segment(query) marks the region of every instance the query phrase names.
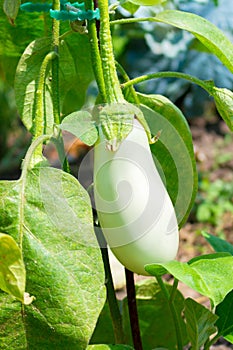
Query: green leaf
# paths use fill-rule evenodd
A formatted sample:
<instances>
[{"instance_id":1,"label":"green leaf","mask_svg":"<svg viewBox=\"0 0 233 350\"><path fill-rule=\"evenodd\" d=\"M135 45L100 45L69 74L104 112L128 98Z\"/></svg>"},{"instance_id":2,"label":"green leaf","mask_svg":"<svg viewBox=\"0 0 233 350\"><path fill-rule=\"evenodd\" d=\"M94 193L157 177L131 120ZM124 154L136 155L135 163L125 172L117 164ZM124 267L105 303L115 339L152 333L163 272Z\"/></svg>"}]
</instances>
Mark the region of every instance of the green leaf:
<instances>
[{"instance_id":1,"label":"green leaf","mask_svg":"<svg viewBox=\"0 0 233 350\"><path fill-rule=\"evenodd\" d=\"M24 307L24 312L20 313L21 305L10 300L7 294L1 298L0 326L0 349L56 349L65 349L69 343L69 350L85 350L88 343L105 300L104 273L100 251L93 231L91 206L89 198L86 192L75 178L60 170L46 167L32 169L17 181L0 181L0 230L9 233L17 242L21 234L23 237L23 253L27 274L27 291L37 299L30 305ZM14 314L17 319L18 329L12 321ZM5 323L9 327L5 331ZM13 344L12 339L17 339ZM20 347L16 346L20 341Z\"/></svg>"},{"instance_id":2,"label":"green leaf","mask_svg":"<svg viewBox=\"0 0 233 350\"><path fill-rule=\"evenodd\" d=\"M90 82L93 78L93 74L91 69L89 47L88 39L77 33L73 34L65 38L62 42L59 49L59 77L60 103L64 113L69 113L74 109L80 109L84 103L85 99L86 89ZM22 56L17 67L15 82L16 103L22 120L28 130L32 131L35 109L35 95L37 87L40 69L44 57L50 52L51 46L51 38L40 38L29 44ZM51 71L48 69L45 85L45 95L44 102L46 134L51 134L53 127L53 113L51 93Z\"/></svg>"},{"instance_id":3,"label":"green leaf","mask_svg":"<svg viewBox=\"0 0 233 350\"><path fill-rule=\"evenodd\" d=\"M184 311L186 320L188 337L189 337L193 350L199 350L205 343L209 338L209 336L216 332L214 325L218 317L211 312L206 308L192 299L188 297L185 301L185 309Z\"/></svg>"},{"instance_id":4,"label":"green leaf","mask_svg":"<svg viewBox=\"0 0 233 350\"><path fill-rule=\"evenodd\" d=\"M204 18L194 14L186 12L173 10L165 10L167 11L160 12L155 18L156 21L172 25L178 28L186 30L190 32L202 43L206 46L211 53L215 54L226 67L233 73L233 45L230 41L224 34L224 33L213 24Z\"/></svg>"},{"instance_id":5,"label":"green leaf","mask_svg":"<svg viewBox=\"0 0 233 350\"><path fill-rule=\"evenodd\" d=\"M10 294L23 303L25 288L26 274L21 251L14 239L10 236L6 234L0 233L0 289Z\"/></svg>"},{"instance_id":6,"label":"green leaf","mask_svg":"<svg viewBox=\"0 0 233 350\"><path fill-rule=\"evenodd\" d=\"M225 297L233 288L233 257L226 253L218 253L214 254L205 255L192 259L189 263L185 263L174 261L162 264L151 264L145 266L145 270L152 275L156 276L158 267L163 267L176 278L201 294L206 296L212 300L215 306L222 302Z\"/></svg>"},{"instance_id":7,"label":"green leaf","mask_svg":"<svg viewBox=\"0 0 233 350\"><path fill-rule=\"evenodd\" d=\"M113 344L115 341L114 333L111 316L108 303L107 300L101 312L99 317L94 331L92 335L92 337L90 341L90 344L100 344L104 343L109 344ZM122 308L121 301L118 300L118 305L120 309Z\"/></svg>"},{"instance_id":8,"label":"green leaf","mask_svg":"<svg viewBox=\"0 0 233 350\"><path fill-rule=\"evenodd\" d=\"M74 112L65 117L62 122L59 126L60 129L65 130L71 133L81 140L81 141L90 146L94 144L97 141L98 137L98 133L93 120L92 121L92 116L89 112L85 111L77 111L79 112Z\"/></svg>"},{"instance_id":9,"label":"green leaf","mask_svg":"<svg viewBox=\"0 0 233 350\"><path fill-rule=\"evenodd\" d=\"M21 0L4 0L3 8L5 13L7 16L11 24L14 24L15 19L16 19L21 2Z\"/></svg>"},{"instance_id":10,"label":"green leaf","mask_svg":"<svg viewBox=\"0 0 233 350\"><path fill-rule=\"evenodd\" d=\"M168 301L164 296L158 284L153 279L149 279L140 282L136 286L136 297L142 341L144 350L149 350L157 348L167 348L170 350L176 350L176 335L175 328L169 306ZM187 344L186 329L181 313L184 306L184 299L182 295L179 291L176 291L174 302L174 306L180 323L183 343L183 346ZM123 319L127 343L132 344L129 318L128 313L127 298L125 298L123 302ZM169 285L165 285L170 293L172 287Z\"/></svg>"},{"instance_id":11,"label":"green leaf","mask_svg":"<svg viewBox=\"0 0 233 350\"><path fill-rule=\"evenodd\" d=\"M35 115L36 93L40 70L41 65L44 58L50 51L51 41L49 38L42 38L32 42L25 50L19 61L16 72L15 81L15 94L17 107L21 118L24 124L29 131L33 132L33 122ZM44 116L46 128L45 133L50 134L52 133L53 125L53 113L51 95L51 83L48 78L45 83L45 88L44 105L43 109L45 114Z\"/></svg>"},{"instance_id":12,"label":"green leaf","mask_svg":"<svg viewBox=\"0 0 233 350\"><path fill-rule=\"evenodd\" d=\"M159 138L157 142L151 146L151 151L153 155L155 163L165 184L175 209L178 222L180 227L184 224L189 214L195 199L197 191L197 173L191 133L186 120L182 113L170 100L163 96L159 95L144 95L138 93L140 103L148 108L142 106L142 110L146 119L152 134L155 135L160 132Z\"/></svg>"},{"instance_id":13,"label":"green leaf","mask_svg":"<svg viewBox=\"0 0 233 350\"><path fill-rule=\"evenodd\" d=\"M3 350L7 349L18 350L25 350L26 338L24 324L22 321L22 310L20 302L16 301L14 297L5 293L0 292L0 340L1 338L0 349Z\"/></svg>"},{"instance_id":14,"label":"green leaf","mask_svg":"<svg viewBox=\"0 0 233 350\"><path fill-rule=\"evenodd\" d=\"M214 249L217 252L226 252L231 254L232 256L233 254L233 245L226 241L218 237L205 232L202 232L202 234L204 237L208 242Z\"/></svg>"},{"instance_id":15,"label":"green leaf","mask_svg":"<svg viewBox=\"0 0 233 350\"><path fill-rule=\"evenodd\" d=\"M133 348L127 345L109 345L103 344L99 344L97 345L89 345L87 348L87 350L133 350Z\"/></svg>"},{"instance_id":16,"label":"green leaf","mask_svg":"<svg viewBox=\"0 0 233 350\"><path fill-rule=\"evenodd\" d=\"M219 317L216 323L217 329L218 327L218 332L219 336L223 336L229 341L233 344L233 289L225 298L216 308L216 314Z\"/></svg>"},{"instance_id":17,"label":"green leaf","mask_svg":"<svg viewBox=\"0 0 233 350\"><path fill-rule=\"evenodd\" d=\"M120 1L120 5L131 14L133 15L138 9L139 7L139 5L134 4L133 1L128 1L122 0L124 1Z\"/></svg>"},{"instance_id":18,"label":"green leaf","mask_svg":"<svg viewBox=\"0 0 233 350\"><path fill-rule=\"evenodd\" d=\"M231 131L233 131L233 92L225 88L221 88L213 87L210 90L211 95L213 96L215 101L216 107L219 113Z\"/></svg>"},{"instance_id":19,"label":"green leaf","mask_svg":"<svg viewBox=\"0 0 233 350\"><path fill-rule=\"evenodd\" d=\"M67 74L68 65L75 65L75 76L70 71L69 78L67 81L67 92L65 97L63 101L62 112L66 115L74 111L82 108L85 102L86 94L87 89L90 83L94 80L94 76L92 68L92 63L90 45L89 40L87 35L83 35L78 33L74 33L68 36L64 40L65 44L66 44L72 59L68 60L64 53L64 60L60 68L63 70L63 74L60 74L60 79L64 79Z\"/></svg>"},{"instance_id":20,"label":"green leaf","mask_svg":"<svg viewBox=\"0 0 233 350\"><path fill-rule=\"evenodd\" d=\"M0 54L1 66L3 70L4 74L4 78L6 79L7 83L13 86L15 73L17 64L20 57L23 52L30 42L36 38L41 37L45 35L44 22L44 16L38 16L38 13L34 13L28 14L20 12L17 17L16 23L15 27L10 24L3 11L2 0L1 0L0 13ZM48 22L48 28L50 25L49 21L51 20L48 16L46 19ZM11 2L13 3L14 1L9 0L9 4Z\"/></svg>"}]
</instances>

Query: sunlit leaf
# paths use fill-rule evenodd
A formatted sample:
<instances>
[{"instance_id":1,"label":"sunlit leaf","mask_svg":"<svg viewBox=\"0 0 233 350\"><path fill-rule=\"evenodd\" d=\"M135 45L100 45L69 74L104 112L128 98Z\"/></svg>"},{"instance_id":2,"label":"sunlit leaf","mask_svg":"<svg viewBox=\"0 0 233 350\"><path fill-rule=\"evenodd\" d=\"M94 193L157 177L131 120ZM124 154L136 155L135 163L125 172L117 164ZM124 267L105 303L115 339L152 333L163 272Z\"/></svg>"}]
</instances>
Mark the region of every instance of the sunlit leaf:
<instances>
[{"instance_id":1,"label":"sunlit leaf","mask_svg":"<svg viewBox=\"0 0 233 350\"><path fill-rule=\"evenodd\" d=\"M26 349L30 348L41 349L65 349L69 343L69 349L74 350L86 348L105 300L104 273L100 253L93 229L91 207L89 198L86 192L75 178L60 170L47 167L38 167L31 170L17 181L0 181L0 230L7 233L18 242L20 232L23 236L23 253L27 274L27 292L36 297L31 305L25 305L23 314L20 303L12 301L7 294L0 294L0 336L1 340L0 349L11 349L13 338L15 344L21 344L16 349ZM11 321L15 319L17 326Z\"/></svg>"},{"instance_id":2,"label":"sunlit leaf","mask_svg":"<svg viewBox=\"0 0 233 350\"><path fill-rule=\"evenodd\" d=\"M201 42L207 47L210 52L216 55L229 70L233 73L233 45L230 41L224 34L224 33L213 24L209 21L195 14L190 13L181 11L171 10L167 10L159 13L155 18L156 21L172 25L178 28L186 30L190 32Z\"/></svg>"},{"instance_id":3,"label":"sunlit leaf","mask_svg":"<svg viewBox=\"0 0 233 350\"><path fill-rule=\"evenodd\" d=\"M64 118L62 122L59 126L60 129L68 131L74 135L81 140L81 141L90 146L94 144L97 140L98 136L98 133L96 128L92 119L92 115L89 112L85 111L78 111L70 114Z\"/></svg>"},{"instance_id":4,"label":"sunlit leaf","mask_svg":"<svg viewBox=\"0 0 233 350\"><path fill-rule=\"evenodd\" d=\"M220 88L214 87L211 89L211 93L214 98L217 110L231 131L233 131L233 92L227 89L223 88Z\"/></svg>"},{"instance_id":5,"label":"sunlit leaf","mask_svg":"<svg viewBox=\"0 0 233 350\"><path fill-rule=\"evenodd\" d=\"M74 33L63 40L59 48L59 89L60 103L64 113L69 113L82 107L85 100L86 89L93 77L90 60L88 39L77 33ZM19 62L16 73L15 84L15 92L17 105L21 119L29 131L33 131L32 129L36 105L36 92L41 65L44 58L51 50L51 38L42 38L34 41L26 48ZM48 68L45 84L44 108L45 114L44 116L46 128L45 134L51 134L53 127L53 114L51 88L51 70Z\"/></svg>"},{"instance_id":6,"label":"sunlit leaf","mask_svg":"<svg viewBox=\"0 0 233 350\"><path fill-rule=\"evenodd\" d=\"M233 288L233 256L231 256L227 253L218 253L214 254L205 255L192 259L189 263L184 263L177 261L173 261L162 264L151 264L145 266L145 270L152 275L158 275L158 267L163 267L169 273L173 275L173 276L201 294L210 298L215 306L221 303L225 297Z\"/></svg>"},{"instance_id":7,"label":"sunlit leaf","mask_svg":"<svg viewBox=\"0 0 233 350\"><path fill-rule=\"evenodd\" d=\"M0 289L10 294L22 302L24 298L25 286L26 274L24 265L21 251L19 247L15 241L12 237L6 234L0 233Z\"/></svg>"}]
</instances>

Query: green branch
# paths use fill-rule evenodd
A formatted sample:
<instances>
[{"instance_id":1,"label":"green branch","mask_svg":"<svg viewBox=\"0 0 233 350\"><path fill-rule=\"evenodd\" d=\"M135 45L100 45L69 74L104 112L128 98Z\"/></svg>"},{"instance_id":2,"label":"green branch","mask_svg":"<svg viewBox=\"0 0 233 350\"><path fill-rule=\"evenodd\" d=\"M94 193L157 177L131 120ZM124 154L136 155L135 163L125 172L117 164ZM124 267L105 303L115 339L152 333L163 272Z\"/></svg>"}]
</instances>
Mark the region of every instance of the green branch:
<instances>
[{"instance_id":1,"label":"green branch","mask_svg":"<svg viewBox=\"0 0 233 350\"><path fill-rule=\"evenodd\" d=\"M53 52L49 52L45 57L43 61L40 69L38 85L36 92L35 105L35 113L33 125L33 140L35 140L39 137L44 134L45 123L44 122L44 87L46 75L47 68L49 64L56 56L57 55ZM42 152L42 144L39 150L39 147L36 152L36 155L40 156Z\"/></svg>"},{"instance_id":2,"label":"green branch","mask_svg":"<svg viewBox=\"0 0 233 350\"><path fill-rule=\"evenodd\" d=\"M59 56L58 58L59 51L59 47L60 25L60 21L53 19L52 30L52 42L53 50L57 55L57 59L53 61L52 66L52 91L53 109L54 121L56 124L60 124L60 109L59 82ZM56 10L60 10L60 0L53 0L53 9Z\"/></svg>"},{"instance_id":3,"label":"green branch","mask_svg":"<svg viewBox=\"0 0 233 350\"><path fill-rule=\"evenodd\" d=\"M92 66L95 77L100 94L102 103L106 103L107 101L107 96L105 86L104 74L103 73L102 64L99 49L99 43L97 33L96 25L96 21L95 20L92 20L88 21L88 33L91 51L91 56ZM87 0L86 5L88 10L94 10L93 0Z\"/></svg>"},{"instance_id":4,"label":"green branch","mask_svg":"<svg viewBox=\"0 0 233 350\"><path fill-rule=\"evenodd\" d=\"M157 281L159 285L164 296L168 302L168 303L171 313L173 319L173 323L175 328L177 341L177 348L178 350L182 350L183 349L182 342L182 337L179 319L177 313L176 309L174 305L174 299L173 301L174 296L174 289L171 294L171 296L169 293L165 284L160 276L156 276ZM173 290L174 288L176 291L177 285L177 280L176 282L175 280Z\"/></svg>"},{"instance_id":5,"label":"green branch","mask_svg":"<svg viewBox=\"0 0 233 350\"><path fill-rule=\"evenodd\" d=\"M111 21L110 23L111 27L112 25L121 24L126 24L142 22L148 21L149 22L158 22L158 20L154 17L145 17L140 18L125 18Z\"/></svg>"},{"instance_id":6,"label":"green branch","mask_svg":"<svg viewBox=\"0 0 233 350\"><path fill-rule=\"evenodd\" d=\"M103 74L105 81L105 85L107 93L107 103L124 102L124 98L121 89L116 70L112 42L110 27L109 15L108 6L108 0L99 0L98 4L100 12L100 51L102 64Z\"/></svg>"},{"instance_id":7,"label":"green branch","mask_svg":"<svg viewBox=\"0 0 233 350\"><path fill-rule=\"evenodd\" d=\"M119 72L126 83L130 81L130 79L128 75L122 66L116 60L116 67ZM129 93L131 98L132 97L134 103L138 105L140 105L140 102L136 92L133 85L132 84L129 88Z\"/></svg>"},{"instance_id":8,"label":"green branch","mask_svg":"<svg viewBox=\"0 0 233 350\"><path fill-rule=\"evenodd\" d=\"M209 92L209 88L210 84L195 77L184 73L168 71L166 72L159 72L145 75L132 79L121 85L123 89L149 80L161 78L178 78L187 80L198 85L204 89L208 92Z\"/></svg>"}]
</instances>

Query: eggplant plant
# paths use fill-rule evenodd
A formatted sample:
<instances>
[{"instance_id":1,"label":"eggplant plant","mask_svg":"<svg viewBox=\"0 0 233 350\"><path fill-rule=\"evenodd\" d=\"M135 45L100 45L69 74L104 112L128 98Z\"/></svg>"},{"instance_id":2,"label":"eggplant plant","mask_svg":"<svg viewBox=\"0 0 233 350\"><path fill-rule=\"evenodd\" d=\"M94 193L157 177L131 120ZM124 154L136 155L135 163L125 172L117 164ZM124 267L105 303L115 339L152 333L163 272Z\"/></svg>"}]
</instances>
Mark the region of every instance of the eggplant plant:
<instances>
[{"instance_id":1,"label":"eggplant plant","mask_svg":"<svg viewBox=\"0 0 233 350\"><path fill-rule=\"evenodd\" d=\"M214 100L218 110L231 132L233 128L233 92L225 88L215 86L214 81L204 81L194 76L172 71L161 71L131 79L121 65L115 61L112 30L115 26L136 25L143 21L163 23L189 32L233 73L233 45L223 33L210 22L195 14L167 9L164 0L133 0L129 2L109 4L107 0L76 2L59 1L23 2L16 0L3 0L1 4L0 20L2 35L0 54L6 78L14 76L14 90L18 112L23 123L33 137L22 163L21 177L17 180L0 182L0 349L76 349L137 349L208 349L222 336L233 344L233 249L231 244L207 233L203 234L215 251L211 254L195 257L186 263L175 260L179 243L179 230L186 221L194 202L197 190L197 174L191 133L184 115L169 99L161 95L148 95L137 92L136 85L151 79L179 78L201 86ZM72 175L64 146L64 131L71 133L89 147L94 158L93 175L94 197L82 184L86 157L81 163L78 178ZM116 300L108 254L108 246L125 267L127 296L122 302ZM158 6L157 16L145 18L118 17L117 6ZM209 309L190 298L185 299L178 289L179 280L210 300ZM44 154L45 147L51 143L55 144L61 168L52 167ZM88 88L94 80L99 90L94 103L87 103ZM152 277L134 286L134 273ZM165 283L163 276L168 273L173 276L173 284Z\"/></svg>"}]
</instances>

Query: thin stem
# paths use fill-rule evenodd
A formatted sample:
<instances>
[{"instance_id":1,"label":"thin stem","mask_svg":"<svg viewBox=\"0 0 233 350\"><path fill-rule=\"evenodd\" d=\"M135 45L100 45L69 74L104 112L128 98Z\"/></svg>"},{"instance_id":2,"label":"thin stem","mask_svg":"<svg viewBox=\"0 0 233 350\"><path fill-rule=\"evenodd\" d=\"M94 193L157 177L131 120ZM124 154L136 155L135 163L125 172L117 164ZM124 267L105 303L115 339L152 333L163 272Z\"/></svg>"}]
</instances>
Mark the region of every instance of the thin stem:
<instances>
[{"instance_id":1,"label":"thin stem","mask_svg":"<svg viewBox=\"0 0 233 350\"><path fill-rule=\"evenodd\" d=\"M44 85L46 76L46 72L48 65L56 56L57 55L53 52L49 52L45 57L42 63L40 70L38 85L36 92L36 102L34 126L33 134L34 134L33 138L34 140L38 138L40 136L44 134L44 110L43 106L44 98Z\"/></svg>"},{"instance_id":2,"label":"thin stem","mask_svg":"<svg viewBox=\"0 0 233 350\"><path fill-rule=\"evenodd\" d=\"M100 54L99 49L99 44L95 20L90 20L92 21L88 21L88 32L91 51L92 65L94 73L98 87L101 97L101 101L104 103L108 102L107 101L107 96L105 86L104 76L102 66ZM87 9L92 10L94 9L94 5L92 0L87 0L86 3Z\"/></svg>"},{"instance_id":3,"label":"thin stem","mask_svg":"<svg viewBox=\"0 0 233 350\"><path fill-rule=\"evenodd\" d=\"M120 63L116 61L116 67L118 71L119 71L122 76L122 77L126 83L127 82L131 80L130 79L128 75L124 69L120 64ZM129 88L130 97L132 97L134 102L135 103L139 105L140 103L139 99L137 95L133 85L132 84Z\"/></svg>"},{"instance_id":4,"label":"thin stem","mask_svg":"<svg viewBox=\"0 0 233 350\"><path fill-rule=\"evenodd\" d=\"M133 272L130 271L125 268L126 281L127 297L129 313L132 337L135 350L143 350L141 337L140 334L140 330L138 316L136 301L136 295L135 290L134 277Z\"/></svg>"},{"instance_id":5,"label":"thin stem","mask_svg":"<svg viewBox=\"0 0 233 350\"><path fill-rule=\"evenodd\" d=\"M168 303L171 313L173 319L173 323L175 328L177 341L177 348L178 350L182 350L183 349L182 344L182 338L180 324L179 319L177 314L176 309L174 305L174 300L172 300L170 295L161 277L160 276L156 276L157 281L160 286L161 290L163 293L165 298L167 299Z\"/></svg>"},{"instance_id":6,"label":"thin stem","mask_svg":"<svg viewBox=\"0 0 233 350\"><path fill-rule=\"evenodd\" d=\"M105 85L107 93L107 103L124 102L124 98L121 89L116 70L112 42L110 27L108 5L108 0L99 0L100 20L100 50L101 58L102 62L103 74L105 81Z\"/></svg>"},{"instance_id":7,"label":"thin stem","mask_svg":"<svg viewBox=\"0 0 233 350\"><path fill-rule=\"evenodd\" d=\"M170 302L173 302L175 297L179 281L178 279L174 278L174 280L171 293L170 296Z\"/></svg>"},{"instance_id":8,"label":"thin stem","mask_svg":"<svg viewBox=\"0 0 233 350\"><path fill-rule=\"evenodd\" d=\"M150 22L158 22L158 19L155 17L143 17L141 18L125 18L111 21L110 23L111 27L112 25L121 24L128 24L132 23L145 22L145 21Z\"/></svg>"},{"instance_id":9,"label":"thin stem","mask_svg":"<svg viewBox=\"0 0 233 350\"><path fill-rule=\"evenodd\" d=\"M53 111L54 123L59 125L61 121L60 112L60 100L59 77L59 54L60 32L60 21L53 19L52 30L52 42L53 50L57 57L52 63L52 93ZM65 157L64 145L61 130L56 134L57 140L55 143L63 170L70 173L69 165L66 156ZM60 0L53 0L53 9L60 11Z\"/></svg>"},{"instance_id":10,"label":"thin stem","mask_svg":"<svg viewBox=\"0 0 233 350\"><path fill-rule=\"evenodd\" d=\"M131 86L131 85L135 85L139 83L144 82L148 80L162 78L179 78L187 80L200 86L204 89L209 92L208 85L207 83L193 76L188 75L188 74L177 72L168 71L166 72L159 72L145 75L138 77L126 82L127 83L122 84L122 88L127 88Z\"/></svg>"},{"instance_id":11,"label":"thin stem","mask_svg":"<svg viewBox=\"0 0 233 350\"><path fill-rule=\"evenodd\" d=\"M99 227L95 229L96 234L99 244L101 250L102 258L104 264L105 274L105 282L107 293L107 298L110 311L111 318L114 332L115 342L117 344L123 344L125 343L125 339L123 327L122 322L122 318L118 305L115 292L114 287L111 270L109 261L109 257L108 253L107 244L103 235L102 231Z\"/></svg>"},{"instance_id":12,"label":"thin stem","mask_svg":"<svg viewBox=\"0 0 233 350\"><path fill-rule=\"evenodd\" d=\"M58 58L59 51L59 47L60 25L60 21L53 19L52 38L53 51L57 54L57 59L53 61L52 68L52 90L53 108L54 122L57 124L61 123L60 122L60 111L59 90L59 56ZM53 9L56 10L60 10L60 0L53 0Z\"/></svg>"}]
</instances>

